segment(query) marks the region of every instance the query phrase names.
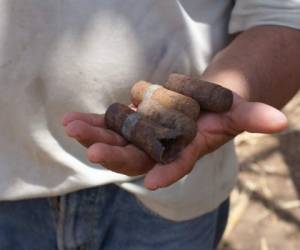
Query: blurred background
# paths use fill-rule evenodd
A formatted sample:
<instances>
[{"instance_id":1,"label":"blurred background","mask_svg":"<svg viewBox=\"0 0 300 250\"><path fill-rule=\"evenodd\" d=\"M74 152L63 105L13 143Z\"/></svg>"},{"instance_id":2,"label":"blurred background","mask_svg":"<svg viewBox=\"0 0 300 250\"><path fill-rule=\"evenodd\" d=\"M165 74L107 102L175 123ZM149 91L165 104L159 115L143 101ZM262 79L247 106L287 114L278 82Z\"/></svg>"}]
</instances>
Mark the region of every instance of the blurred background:
<instances>
[{"instance_id":1,"label":"blurred background","mask_svg":"<svg viewBox=\"0 0 300 250\"><path fill-rule=\"evenodd\" d=\"M219 250L300 250L300 91L288 104L283 110L289 120L289 128L280 134L271 135L267 135L244 133L237 137L235 141L240 164L240 175L236 187L231 196L231 210L227 230Z\"/></svg>"}]
</instances>

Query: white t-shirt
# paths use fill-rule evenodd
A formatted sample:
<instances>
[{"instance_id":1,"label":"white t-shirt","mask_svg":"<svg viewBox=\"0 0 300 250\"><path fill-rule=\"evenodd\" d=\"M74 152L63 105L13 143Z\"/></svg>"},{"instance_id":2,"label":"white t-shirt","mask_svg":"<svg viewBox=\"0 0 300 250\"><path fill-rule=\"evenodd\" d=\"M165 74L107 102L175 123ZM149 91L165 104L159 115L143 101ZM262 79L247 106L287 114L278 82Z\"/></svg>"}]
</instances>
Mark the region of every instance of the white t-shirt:
<instances>
[{"instance_id":1,"label":"white t-shirt","mask_svg":"<svg viewBox=\"0 0 300 250\"><path fill-rule=\"evenodd\" d=\"M176 220L184 220L203 214L217 207L229 194L235 183L237 172L237 165L232 143L227 144L216 151L199 160L192 172L170 187L151 192L144 188L142 177L133 178L112 172L87 161L84 148L66 135L59 121L64 113L72 111L103 113L112 102L129 103L129 92L133 83L141 79L162 84L172 72L184 73L190 75L200 75L207 66L214 54L226 46L229 31L235 33L256 25L267 24L285 25L296 28L300 27L300 0L277 1L273 0L129 0L91 0L87 1L59 0L44 1L38 0L0 0L0 132L0 200L9 200L60 195L73 191L89 187L113 183L133 193L148 207L165 218Z\"/></svg>"}]
</instances>

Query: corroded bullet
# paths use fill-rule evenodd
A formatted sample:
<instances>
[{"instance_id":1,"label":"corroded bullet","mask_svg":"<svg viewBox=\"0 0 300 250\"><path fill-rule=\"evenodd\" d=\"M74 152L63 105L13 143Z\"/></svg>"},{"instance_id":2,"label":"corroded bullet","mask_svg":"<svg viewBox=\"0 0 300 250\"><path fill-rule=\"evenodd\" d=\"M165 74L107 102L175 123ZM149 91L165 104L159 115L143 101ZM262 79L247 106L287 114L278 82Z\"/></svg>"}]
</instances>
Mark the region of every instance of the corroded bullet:
<instances>
[{"instance_id":1,"label":"corroded bullet","mask_svg":"<svg viewBox=\"0 0 300 250\"><path fill-rule=\"evenodd\" d=\"M120 134L133 144L141 149L157 162L163 163L167 163L176 159L179 153L180 153L181 143L183 136L182 132L176 129L166 128L143 116L142 114L135 112L125 105L117 103L110 105L105 114L105 121L108 128Z\"/></svg>"},{"instance_id":2,"label":"corroded bullet","mask_svg":"<svg viewBox=\"0 0 300 250\"><path fill-rule=\"evenodd\" d=\"M193 120L197 120L199 115L200 109L199 104L194 100L191 97L185 96L179 93L166 89L159 85L155 85L144 81L140 81L135 84L131 89L132 103L138 106L142 101L150 99L154 100L166 108L172 110L176 110L184 114Z\"/></svg>"},{"instance_id":3,"label":"corroded bullet","mask_svg":"<svg viewBox=\"0 0 300 250\"><path fill-rule=\"evenodd\" d=\"M177 142L182 144L181 149L182 149L193 140L196 135L197 131L197 126L196 122L185 115L177 111L172 109L168 109L163 106L155 100L151 99L147 99L142 102L138 107L137 111L142 114L149 119L159 124L164 127L174 129L181 132L183 136L181 142Z\"/></svg>"},{"instance_id":4,"label":"corroded bullet","mask_svg":"<svg viewBox=\"0 0 300 250\"><path fill-rule=\"evenodd\" d=\"M231 107L233 102L233 94L230 90L223 87L222 86L195 78L190 77L185 75L177 74L171 74L167 82L163 86L167 89L180 93L184 95L192 98L198 102L202 110L210 111L215 112L224 112L229 111Z\"/></svg>"}]
</instances>

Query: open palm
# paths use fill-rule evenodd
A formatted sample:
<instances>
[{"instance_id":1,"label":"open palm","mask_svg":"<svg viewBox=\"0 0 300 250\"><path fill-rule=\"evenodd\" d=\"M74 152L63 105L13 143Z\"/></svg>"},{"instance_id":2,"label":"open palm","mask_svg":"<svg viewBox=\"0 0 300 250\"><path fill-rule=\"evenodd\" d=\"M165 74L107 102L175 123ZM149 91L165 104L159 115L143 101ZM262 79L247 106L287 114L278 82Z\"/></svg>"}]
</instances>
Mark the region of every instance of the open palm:
<instances>
[{"instance_id":1,"label":"open palm","mask_svg":"<svg viewBox=\"0 0 300 250\"><path fill-rule=\"evenodd\" d=\"M206 154L215 150L243 131L262 133L273 133L281 131L286 128L287 124L286 118L281 112L274 108L265 104L248 102L236 95L231 110L223 114L211 113L202 113L198 121L198 131L194 140L186 148L175 161L164 165L156 163L151 159L142 151L131 144L129 144L119 135L110 130L106 129L103 115L80 113L66 113L62 119L62 123L65 127L66 133L87 148L87 157L91 162L100 164L110 170L132 176L137 175L145 174L145 178L144 183L146 187L152 190L170 185L189 173L193 168L197 160Z\"/></svg>"}]
</instances>

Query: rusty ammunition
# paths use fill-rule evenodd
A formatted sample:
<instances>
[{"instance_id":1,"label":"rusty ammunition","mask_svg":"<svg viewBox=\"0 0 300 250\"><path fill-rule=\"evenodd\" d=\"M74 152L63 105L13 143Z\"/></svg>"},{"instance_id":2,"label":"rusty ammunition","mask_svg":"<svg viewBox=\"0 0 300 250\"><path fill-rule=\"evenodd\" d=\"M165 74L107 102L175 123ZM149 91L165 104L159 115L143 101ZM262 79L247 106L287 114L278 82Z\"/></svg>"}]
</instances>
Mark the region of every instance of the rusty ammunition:
<instances>
[{"instance_id":1,"label":"rusty ammunition","mask_svg":"<svg viewBox=\"0 0 300 250\"><path fill-rule=\"evenodd\" d=\"M181 142L177 142L182 144L182 149L193 140L196 135L197 131L197 126L196 122L185 115L175 110L169 109L166 108L155 100L151 99L147 99L142 102L138 107L138 112L142 114L146 117L164 127L174 129L181 132L183 136Z\"/></svg>"},{"instance_id":2,"label":"rusty ammunition","mask_svg":"<svg viewBox=\"0 0 300 250\"><path fill-rule=\"evenodd\" d=\"M130 142L141 149L157 162L163 163L167 163L176 159L181 150L182 146L181 144L183 135L181 131L174 129L164 127L145 117L142 114L135 112L125 105L117 103L113 103L107 110L105 114L105 118L106 126L110 129L125 137Z\"/></svg>"},{"instance_id":3,"label":"rusty ammunition","mask_svg":"<svg viewBox=\"0 0 300 250\"><path fill-rule=\"evenodd\" d=\"M137 106L144 100L151 99L156 101L163 106L168 109L172 110L176 110L184 114L190 118L196 121L198 118L200 110L199 104L194 100L191 97L185 96L179 93L166 89L159 85L155 85L144 81L140 81L135 84L131 89L132 103Z\"/></svg>"},{"instance_id":4,"label":"rusty ammunition","mask_svg":"<svg viewBox=\"0 0 300 250\"><path fill-rule=\"evenodd\" d=\"M215 112L224 112L229 111L231 107L233 102L233 94L230 90L223 87L222 86L195 78L190 77L185 75L177 74L170 74L168 81L164 85L165 88L182 94L188 96L192 98L198 102L202 110L210 111Z\"/></svg>"}]
</instances>

